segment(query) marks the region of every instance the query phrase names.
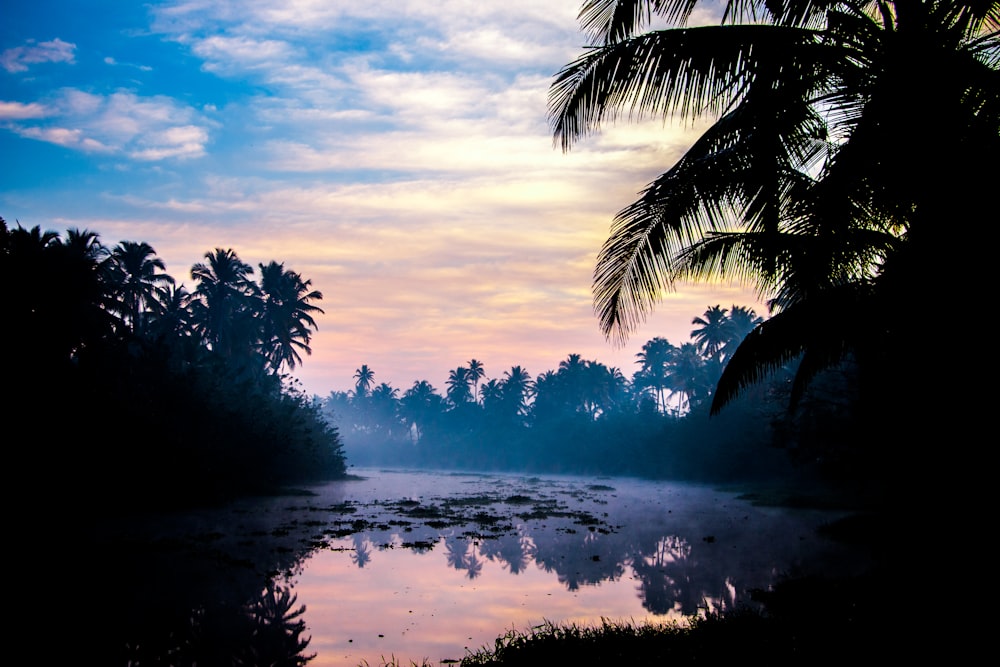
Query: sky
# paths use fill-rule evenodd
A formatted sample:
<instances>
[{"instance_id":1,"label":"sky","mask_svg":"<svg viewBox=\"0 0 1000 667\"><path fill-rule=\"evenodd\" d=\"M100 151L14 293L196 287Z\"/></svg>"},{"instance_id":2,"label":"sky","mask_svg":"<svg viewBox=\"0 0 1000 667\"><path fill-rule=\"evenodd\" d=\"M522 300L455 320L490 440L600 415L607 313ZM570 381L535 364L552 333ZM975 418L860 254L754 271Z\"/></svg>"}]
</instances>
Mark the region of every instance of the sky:
<instances>
[{"instance_id":1,"label":"sky","mask_svg":"<svg viewBox=\"0 0 1000 667\"><path fill-rule=\"evenodd\" d=\"M123 0L0 0L0 215L10 227L90 230L109 248L124 240L149 242L176 281L193 291L190 269L216 248L231 249L252 268L273 260L298 273L323 295L309 354L292 373L300 390L321 396L353 388L355 371L364 364L401 393L423 379L444 394L449 371L476 359L494 379L518 364L534 379L574 353L633 375L643 343L660 336L677 345L691 340L692 320L711 306L747 305L766 317L766 306L740 285L678 284L622 347L604 339L594 312L591 288L595 260L615 215L683 154L698 129L657 121L618 123L584 139L566 153L554 144L547 112L548 89L558 71L582 53L586 42L577 19L582 0L182 0L134 2Z\"/></svg>"}]
</instances>

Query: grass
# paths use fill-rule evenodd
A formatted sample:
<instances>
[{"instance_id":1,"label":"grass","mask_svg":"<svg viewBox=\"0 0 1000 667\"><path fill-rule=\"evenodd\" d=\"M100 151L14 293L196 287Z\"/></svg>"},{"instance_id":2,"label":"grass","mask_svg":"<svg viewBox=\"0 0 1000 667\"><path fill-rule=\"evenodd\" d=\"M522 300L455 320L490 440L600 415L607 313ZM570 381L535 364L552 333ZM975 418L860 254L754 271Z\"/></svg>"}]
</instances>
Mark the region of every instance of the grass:
<instances>
[{"instance_id":1,"label":"grass","mask_svg":"<svg viewBox=\"0 0 1000 667\"><path fill-rule=\"evenodd\" d=\"M765 591L754 591L754 605L689 618L684 623L638 624L605 620L596 626L562 625L548 622L522 631L511 630L497 638L493 644L470 653L459 662L459 667L551 667L556 664L577 667L619 667L627 665L701 665L765 664L771 667L811 665L837 665L893 661L911 653L919 656L923 644L933 641L934 634L903 620L898 608L899 598L887 591L887 583L896 577L877 571L849 578L803 578L786 580ZM831 537L849 542L865 542L874 547L884 546L883 526L863 511L823 528ZM760 504L796 507L844 507L843 498L793 492L755 489L744 494L743 498ZM436 667L431 661L401 663L392 658L380 667Z\"/></svg>"},{"instance_id":2,"label":"grass","mask_svg":"<svg viewBox=\"0 0 1000 667\"><path fill-rule=\"evenodd\" d=\"M876 609L878 582L866 576L848 580L801 579L789 580L769 591L758 592L763 609L742 608L690 618L685 623L637 624L604 620L597 626L561 625L548 622L523 631L511 630L496 639L493 647L485 646L459 661L459 667L551 667L558 664L579 667L620 667L624 665L706 665L763 664L773 667L809 665L842 665L875 660L895 645L893 625L883 609ZM434 667L426 660L406 663L410 667ZM380 667L405 667L393 657Z\"/></svg>"}]
</instances>

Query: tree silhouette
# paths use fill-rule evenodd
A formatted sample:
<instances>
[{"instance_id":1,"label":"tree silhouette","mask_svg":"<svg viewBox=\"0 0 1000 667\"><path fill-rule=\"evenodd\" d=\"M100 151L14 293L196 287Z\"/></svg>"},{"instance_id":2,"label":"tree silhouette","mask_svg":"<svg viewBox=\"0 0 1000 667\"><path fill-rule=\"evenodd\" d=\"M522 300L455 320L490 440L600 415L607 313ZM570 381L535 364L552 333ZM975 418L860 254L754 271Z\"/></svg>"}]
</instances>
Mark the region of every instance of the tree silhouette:
<instances>
[{"instance_id":1,"label":"tree silhouette","mask_svg":"<svg viewBox=\"0 0 1000 667\"><path fill-rule=\"evenodd\" d=\"M721 360L722 352L731 337L728 325L728 309L716 305L708 308L703 315L692 320L692 324L699 325L696 329L692 330L690 334L701 353L712 359Z\"/></svg>"},{"instance_id":2,"label":"tree silhouette","mask_svg":"<svg viewBox=\"0 0 1000 667\"><path fill-rule=\"evenodd\" d=\"M472 400L472 395L470 387L472 380L469 369L463 366L459 366L449 372L448 378L446 382L447 387L446 394L449 401L456 407L464 404Z\"/></svg>"},{"instance_id":3,"label":"tree silhouette","mask_svg":"<svg viewBox=\"0 0 1000 667\"><path fill-rule=\"evenodd\" d=\"M143 319L150 311L155 312L167 295L166 289L174 284L174 278L167 273L163 260L156 256L155 249L146 242L122 241L111 250L108 262L107 275L120 303L119 311L126 327L134 333L143 331L145 323Z\"/></svg>"},{"instance_id":4,"label":"tree silhouette","mask_svg":"<svg viewBox=\"0 0 1000 667\"><path fill-rule=\"evenodd\" d=\"M249 355L258 338L256 322L258 288L250 278L254 268L240 260L234 250L217 248L205 254L206 262L195 264L191 269L191 275L197 284L193 297L192 306L197 329L215 352L230 359L237 355L244 357Z\"/></svg>"},{"instance_id":5,"label":"tree silhouette","mask_svg":"<svg viewBox=\"0 0 1000 667\"><path fill-rule=\"evenodd\" d=\"M479 389L479 383L485 376L485 370L482 362L473 358L468 363L468 373L473 385L473 400L478 402L480 400Z\"/></svg>"},{"instance_id":6,"label":"tree silhouette","mask_svg":"<svg viewBox=\"0 0 1000 667\"><path fill-rule=\"evenodd\" d=\"M975 272L974 291L988 262L984 249L965 242L981 236L995 216L987 197L1000 176L996 160L983 162L983 156L1000 154L1000 94L997 82L1000 13L995 2L926 1L862 3L751 0L729 5L719 25L688 27L687 20L706 2L605 1L586 2L579 17L591 47L557 74L550 88L549 109L555 140L564 150L617 117L708 118L710 125L678 161L646 187L637 201L619 211L594 271L594 300L603 333L623 343L666 291L682 280L741 279L766 297L774 315L745 339L726 365L713 400L714 413L771 371L800 356L793 400L817 373L856 353L864 370L861 390L870 396L871 418L903 429L923 417L914 358L949 332L943 319L913 327L912 314L920 308L927 268L957 255ZM934 117L936 132L927 133L925 119ZM667 22L668 29L650 29L654 22Z\"/></svg>"},{"instance_id":7,"label":"tree silhouette","mask_svg":"<svg viewBox=\"0 0 1000 667\"><path fill-rule=\"evenodd\" d=\"M302 361L300 351L311 354L310 343L312 332L317 326L312 314L324 312L320 308L309 302L322 299L323 295L317 290L311 290L311 281L305 280L296 272L285 269L283 264L272 261L266 265L260 263L260 293L263 300L262 325L262 344L265 357L273 372L277 372L284 365L293 370Z\"/></svg>"},{"instance_id":8,"label":"tree silhouette","mask_svg":"<svg viewBox=\"0 0 1000 667\"><path fill-rule=\"evenodd\" d=\"M661 412L665 412L667 403L666 394L670 387L668 379L668 370L676 352L676 347L663 337L655 337L644 344L640 352L636 354L637 361L640 365L640 370L633 379L633 383L641 388L647 387L653 389L655 395L657 408Z\"/></svg>"},{"instance_id":9,"label":"tree silhouette","mask_svg":"<svg viewBox=\"0 0 1000 667\"><path fill-rule=\"evenodd\" d=\"M363 398L367 396L371 388L374 381L374 372L367 364L363 364L358 370L357 368L354 375L355 383L355 398Z\"/></svg>"}]
</instances>

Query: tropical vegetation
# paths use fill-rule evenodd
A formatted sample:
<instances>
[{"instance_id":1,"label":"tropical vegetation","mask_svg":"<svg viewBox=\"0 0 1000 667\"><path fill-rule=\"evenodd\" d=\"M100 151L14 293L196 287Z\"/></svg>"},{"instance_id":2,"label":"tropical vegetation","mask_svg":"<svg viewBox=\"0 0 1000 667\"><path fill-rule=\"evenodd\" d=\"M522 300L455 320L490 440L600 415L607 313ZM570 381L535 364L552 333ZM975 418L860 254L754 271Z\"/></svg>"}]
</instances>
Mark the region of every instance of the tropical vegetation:
<instances>
[{"instance_id":1,"label":"tropical vegetation","mask_svg":"<svg viewBox=\"0 0 1000 667\"><path fill-rule=\"evenodd\" d=\"M476 358L447 371L446 387L441 392L425 379L402 391L387 382L378 382L376 369L364 363L354 372L355 388L312 398L341 436L349 462L358 465L404 465L435 468L609 474L706 481L731 481L814 473L847 479L830 445L850 413L850 404L836 397L840 384L831 376L816 384L793 412L786 407L796 366L791 363L767 383L733 402L724 416L710 417L710 407L717 382L732 351L762 319L750 307L714 305L692 320L691 340L677 345L660 336L650 339L635 356L636 369L629 373L572 352L553 369L533 375L521 364L493 373Z\"/></svg>"},{"instance_id":2,"label":"tropical vegetation","mask_svg":"<svg viewBox=\"0 0 1000 667\"><path fill-rule=\"evenodd\" d=\"M0 218L0 309L5 319L0 345L6 356L7 398L4 403L4 420L12 437L13 469L52 475L53 489L74 499L75 508L99 502L103 508L167 507L217 501L238 494L268 492L291 484L343 476L346 467L339 436L287 374L307 355L321 294L297 273L276 262L260 265L260 282L253 280L254 269L240 260L233 250L214 249L192 268L193 291L177 284L149 244L126 240L107 248L94 231L71 229L64 234L8 224Z\"/></svg>"},{"instance_id":3,"label":"tropical vegetation","mask_svg":"<svg viewBox=\"0 0 1000 667\"><path fill-rule=\"evenodd\" d=\"M869 466L896 465L900 452L894 445L932 430L957 429L964 438L983 426L978 410L957 426L946 416L962 409L962 399L952 393L936 405L932 386L969 386L974 374L960 364L950 365L930 381L918 360L954 332L948 312L972 312L983 301L988 245L980 242L998 215L990 193L1000 177L1000 4L989 0L834 1L794 0L733 0L723 3L718 23L704 21L719 5L695 0L586 0L578 16L589 43L584 53L557 74L550 88L550 115L555 141L565 150L618 119L655 118L685 122L707 121L706 129L684 154L617 215L595 265L593 291L601 328L619 342L634 332L662 295L679 281L710 279L737 280L754 286L772 311L732 353L712 399L714 412L791 360L799 360L789 400L798 400L813 380L826 372L851 372L859 410L857 433L845 440Z\"/></svg>"}]
</instances>

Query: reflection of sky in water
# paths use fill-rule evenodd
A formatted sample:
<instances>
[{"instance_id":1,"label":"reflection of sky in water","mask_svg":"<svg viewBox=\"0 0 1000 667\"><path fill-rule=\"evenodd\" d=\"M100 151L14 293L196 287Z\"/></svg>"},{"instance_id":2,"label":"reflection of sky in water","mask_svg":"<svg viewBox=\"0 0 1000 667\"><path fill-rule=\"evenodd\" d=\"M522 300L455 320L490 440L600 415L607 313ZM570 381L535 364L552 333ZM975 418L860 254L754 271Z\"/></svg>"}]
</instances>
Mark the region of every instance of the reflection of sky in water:
<instances>
[{"instance_id":1,"label":"reflection of sky in water","mask_svg":"<svg viewBox=\"0 0 1000 667\"><path fill-rule=\"evenodd\" d=\"M502 476L449 476L360 471L369 478L323 490L359 508L355 516L382 526L327 542L327 547L314 552L291 581L299 603L305 605L306 636L313 637L306 652L318 654L310 666L356 666L365 661L372 667L393 658L401 664L459 658L492 642L507 630L522 631L546 621L592 625L604 619L641 623L681 619L706 604L727 607L745 598L748 587L769 585L778 572L795 573L808 566L826 571L848 552L817 537L812 528L834 515L754 507L727 494L695 486L660 484L633 480ZM403 499L438 508L451 493L504 498L521 493L537 502L513 507L501 502L463 509L464 516L483 512L504 516L487 539L470 533L488 534L484 525L449 526L435 530L420 522L400 521L399 506L389 507L390 502ZM564 511L565 516L521 518L540 503Z\"/></svg>"},{"instance_id":2,"label":"reflection of sky in water","mask_svg":"<svg viewBox=\"0 0 1000 667\"><path fill-rule=\"evenodd\" d=\"M451 567L447 562L447 545L440 541L431 551L420 554L397 548L375 552L364 569L359 569L351 560L350 552L321 551L308 560L295 588L299 602L306 605L307 636L312 635L308 651L319 654L309 665L357 665L365 658L372 667L381 664L379 658L394 656L404 665L427 658L434 663L445 658L461 659L466 652L492 643L506 628L521 630L545 620L590 622L595 614L639 620L662 618L644 612L631 577L619 583L606 582L569 592L553 575L532 564L514 576L502 564L475 553L477 575L471 579L467 570ZM349 547L350 539L339 541Z\"/></svg>"}]
</instances>

